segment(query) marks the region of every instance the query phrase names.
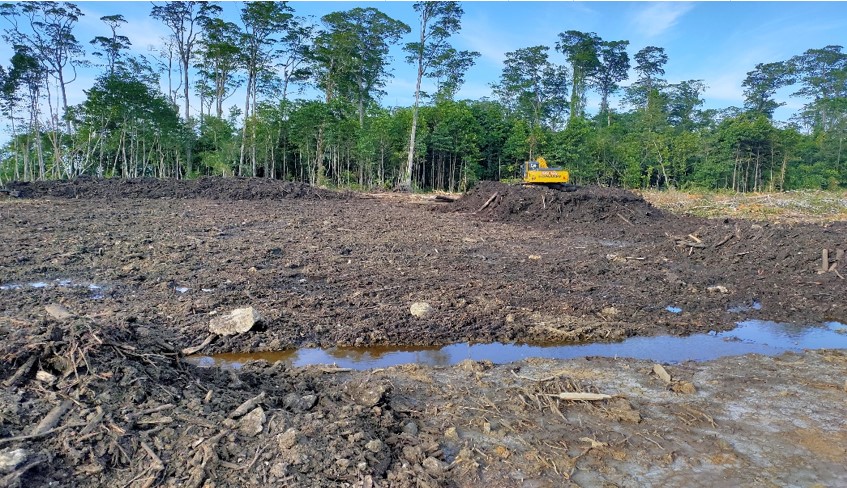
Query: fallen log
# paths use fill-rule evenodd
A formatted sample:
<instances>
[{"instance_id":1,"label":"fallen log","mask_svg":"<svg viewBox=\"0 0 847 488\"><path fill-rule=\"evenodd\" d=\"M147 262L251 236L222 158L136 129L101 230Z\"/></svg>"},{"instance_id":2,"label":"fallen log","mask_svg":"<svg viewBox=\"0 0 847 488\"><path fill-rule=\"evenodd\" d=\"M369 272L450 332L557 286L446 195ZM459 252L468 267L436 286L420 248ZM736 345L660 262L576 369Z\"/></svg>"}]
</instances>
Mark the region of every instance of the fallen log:
<instances>
[{"instance_id":1,"label":"fallen log","mask_svg":"<svg viewBox=\"0 0 847 488\"><path fill-rule=\"evenodd\" d=\"M478 213L487 208L498 195L498 192L495 192L476 212L473 213Z\"/></svg>"}]
</instances>

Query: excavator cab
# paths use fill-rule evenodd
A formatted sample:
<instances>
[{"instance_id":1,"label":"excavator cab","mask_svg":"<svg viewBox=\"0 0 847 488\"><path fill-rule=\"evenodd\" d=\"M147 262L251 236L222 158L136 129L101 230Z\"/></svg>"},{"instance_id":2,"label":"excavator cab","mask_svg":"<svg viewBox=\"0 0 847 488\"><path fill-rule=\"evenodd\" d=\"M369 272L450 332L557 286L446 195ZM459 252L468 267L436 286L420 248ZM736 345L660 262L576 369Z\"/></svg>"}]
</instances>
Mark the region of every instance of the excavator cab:
<instances>
[{"instance_id":1,"label":"excavator cab","mask_svg":"<svg viewBox=\"0 0 847 488\"><path fill-rule=\"evenodd\" d=\"M543 157L539 157L533 161L526 161L522 167L523 184L528 185L543 185L562 190L572 191L577 188L573 185L569 185L569 173L566 169L559 167L552 167L548 166L547 162Z\"/></svg>"}]
</instances>

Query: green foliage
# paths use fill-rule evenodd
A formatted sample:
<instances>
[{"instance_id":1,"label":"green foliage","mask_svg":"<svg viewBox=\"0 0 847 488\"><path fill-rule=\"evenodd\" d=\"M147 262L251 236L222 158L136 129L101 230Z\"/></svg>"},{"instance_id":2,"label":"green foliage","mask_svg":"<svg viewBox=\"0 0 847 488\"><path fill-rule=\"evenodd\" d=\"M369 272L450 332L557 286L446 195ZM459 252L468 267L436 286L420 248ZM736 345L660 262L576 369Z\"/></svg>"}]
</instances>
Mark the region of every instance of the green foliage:
<instances>
[{"instance_id":1,"label":"green foliage","mask_svg":"<svg viewBox=\"0 0 847 488\"><path fill-rule=\"evenodd\" d=\"M494 93L497 100L455 100L458 90L478 53L458 51L448 41L460 31L462 11L459 2L420 2L412 5L421 24L403 50L417 70L417 81L433 80L437 90L429 95L416 86L414 106L389 108L378 104L390 77L390 50L412 29L372 7L335 12L322 17L321 29L298 17L286 3L246 2L237 21L219 19L220 7L204 2L171 2L154 6L151 14L169 29L170 55L180 66L179 94L184 116L179 118L176 93L161 94L158 76L143 56L129 56L130 39L120 33L126 21L120 14L101 17L110 32L91 41L101 74L78 106L44 102L64 99L67 74L84 53L72 32L82 12L71 3L38 2L0 5L0 15L10 22L2 35L15 54L0 67L0 107L12 138L0 151L0 178L29 180L80 175L182 177L247 175L298 180L337 187L389 189L397 186L460 191L480 180L518 178L522 161L540 156L568 169L577 183L665 189L703 189L733 192L782 191L800 188L837 189L847 185L847 56L840 45L811 49L787 60L756 64L743 82L745 107L703 110L703 80L663 80L668 57L663 48L649 45L632 56L637 79L624 83L630 66L629 41L605 41L596 34L569 30L559 35L554 61L549 46L530 46L508 53ZM786 102L778 97L789 86L804 105L789 125L772 122L773 111ZM290 99L307 82L323 91L320 100ZM246 93L238 107L226 114L223 104L242 83ZM611 110L608 99L626 83L623 108ZM188 107L192 89L200 96L202 107ZM589 89L598 93L599 107L588 107Z\"/></svg>"}]
</instances>

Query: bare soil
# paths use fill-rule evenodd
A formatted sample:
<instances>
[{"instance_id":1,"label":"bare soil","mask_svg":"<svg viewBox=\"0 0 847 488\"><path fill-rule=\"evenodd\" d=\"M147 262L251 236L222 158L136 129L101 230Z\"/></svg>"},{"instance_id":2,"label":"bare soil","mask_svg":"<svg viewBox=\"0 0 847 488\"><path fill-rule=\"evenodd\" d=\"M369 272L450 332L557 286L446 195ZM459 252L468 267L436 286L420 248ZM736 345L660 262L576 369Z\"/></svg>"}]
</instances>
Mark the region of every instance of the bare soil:
<instances>
[{"instance_id":1,"label":"bare soil","mask_svg":"<svg viewBox=\"0 0 847 488\"><path fill-rule=\"evenodd\" d=\"M504 366L468 362L451 368L397 367L363 373L316 367L297 369L257 362L239 371L201 370L182 361L183 350L206 340L210 317L250 305L263 316L258 328L237 336L214 337L203 353L343 345L423 345L490 341L538 343L613 340L634 335L679 334L729 329L745 318L811 323L846 319L843 252L847 247L847 224L791 224L683 217L663 212L627 191L587 187L571 192L483 183L454 203L441 203L429 197L340 193L270 180L208 178L194 181L78 181L9 185L24 198L0 197L0 359L0 486L566 486L694 486L724 479L729 486L838 486L847 481L842 467L847 439L839 426L847 408L847 359L838 351L769 358L752 356L670 367L671 385L651 374L651 364L633 360L526 361ZM606 392L614 397L594 402L559 400L556 394L567 391ZM420 319L409 314L412 302L429 302L435 312ZM44 307L61 303L71 316L56 319Z\"/></svg>"}]
</instances>

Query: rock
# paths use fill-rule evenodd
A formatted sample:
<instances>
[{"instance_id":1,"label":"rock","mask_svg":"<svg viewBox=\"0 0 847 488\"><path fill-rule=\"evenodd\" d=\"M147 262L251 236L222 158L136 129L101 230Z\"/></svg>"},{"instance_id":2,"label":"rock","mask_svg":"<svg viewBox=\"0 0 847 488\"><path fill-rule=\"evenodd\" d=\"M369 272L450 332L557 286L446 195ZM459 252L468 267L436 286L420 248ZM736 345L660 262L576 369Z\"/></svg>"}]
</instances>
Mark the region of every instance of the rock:
<instances>
[{"instance_id":1,"label":"rock","mask_svg":"<svg viewBox=\"0 0 847 488\"><path fill-rule=\"evenodd\" d=\"M58 320L67 320L74 317L74 314L70 312L67 308L60 304L53 303L46 306L45 305L45 309L49 315Z\"/></svg>"},{"instance_id":2,"label":"rock","mask_svg":"<svg viewBox=\"0 0 847 488\"><path fill-rule=\"evenodd\" d=\"M411 315L418 318L424 318L429 316L433 314L435 310L429 303L425 302L416 302L411 305L410 310Z\"/></svg>"},{"instance_id":3,"label":"rock","mask_svg":"<svg viewBox=\"0 0 847 488\"><path fill-rule=\"evenodd\" d=\"M17 449L13 450L8 449L0 451L0 473L7 473L13 471L16 467L25 462L29 455L27 451L23 449Z\"/></svg>"},{"instance_id":4,"label":"rock","mask_svg":"<svg viewBox=\"0 0 847 488\"><path fill-rule=\"evenodd\" d=\"M375 439L368 442L365 447L370 451L374 453L377 453L382 450L383 446L383 442L379 439Z\"/></svg>"},{"instance_id":5,"label":"rock","mask_svg":"<svg viewBox=\"0 0 847 488\"><path fill-rule=\"evenodd\" d=\"M458 441L459 438L457 430L455 427L450 427L445 431L444 436L447 439L453 441Z\"/></svg>"},{"instance_id":6,"label":"rock","mask_svg":"<svg viewBox=\"0 0 847 488\"><path fill-rule=\"evenodd\" d=\"M693 383L686 381L677 381L672 384L670 389L675 392L680 393L689 394L693 394L697 392L696 388Z\"/></svg>"},{"instance_id":7,"label":"rock","mask_svg":"<svg viewBox=\"0 0 847 488\"><path fill-rule=\"evenodd\" d=\"M419 431L418 425L413 421L409 421L402 427L402 431L413 436L417 435Z\"/></svg>"},{"instance_id":8,"label":"rock","mask_svg":"<svg viewBox=\"0 0 847 488\"><path fill-rule=\"evenodd\" d=\"M435 458L430 456L425 459L422 464L426 471L432 476L436 477L441 476L446 468L446 463Z\"/></svg>"},{"instance_id":9,"label":"rock","mask_svg":"<svg viewBox=\"0 0 847 488\"><path fill-rule=\"evenodd\" d=\"M381 383L374 384L366 381L358 383L348 383L344 388L346 394L351 397L354 402L359 405L365 407L373 407L382 402L386 394L389 390L389 387Z\"/></svg>"},{"instance_id":10,"label":"rock","mask_svg":"<svg viewBox=\"0 0 847 488\"><path fill-rule=\"evenodd\" d=\"M226 336L244 333L253 328L255 324L261 320L259 313L252 307L245 307L247 308L236 309L225 315L213 317L210 323L209 328L210 332L217 334Z\"/></svg>"},{"instance_id":11,"label":"rock","mask_svg":"<svg viewBox=\"0 0 847 488\"><path fill-rule=\"evenodd\" d=\"M405 459L411 463L418 463L423 456L423 452L420 446L404 446L402 452Z\"/></svg>"},{"instance_id":12,"label":"rock","mask_svg":"<svg viewBox=\"0 0 847 488\"><path fill-rule=\"evenodd\" d=\"M271 475L277 478L281 478L285 477L287 469L286 464L282 463L276 463L271 467L270 472Z\"/></svg>"},{"instance_id":13,"label":"rock","mask_svg":"<svg viewBox=\"0 0 847 488\"><path fill-rule=\"evenodd\" d=\"M290 428L278 436L278 444L281 449L290 449L297 444L297 438L298 432L295 428Z\"/></svg>"},{"instance_id":14,"label":"rock","mask_svg":"<svg viewBox=\"0 0 847 488\"><path fill-rule=\"evenodd\" d=\"M724 286L720 285L714 285L716 286L711 286L707 287L707 291L712 292L718 292L722 294L728 294L729 290Z\"/></svg>"},{"instance_id":15,"label":"rock","mask_svg":"<svg viewBox=\"0 0 847 488\"><path fill-rule=\"evenodd\" d=\"M351 462L349 459L345 458L341 458L341 459L336 460L336 464L340 469L345 470L350 466Z\"/></svg>"},{"instance_id":16,"label":"rock","mask_svg":"<svg viewBox=\"0 0 847 488\"><path fill-rule=\"evenodd\" d=\"M317 402L317 395L309 395L301 396L295 393L288 393L283 399L283 406L295 413L302 413L311 410Z\"/></svg>"},{"instance_id":17,"label":"rock","mask_svg":"<svg viewBox=\"0 0 847 488\"><path fill-rule=\"evenodd\" d=\"M257 407L241 418L238 424L238 431L244 435L252 437L262 432L266 418L265 411L261 407Z\"/></svg>"},{"instance_id":18,"label":"rock","mask_svg":"<svg viewBox=\"0 0 847 488\"><path fill-rule=\"evenodd\" d=\"M54 375L43 370L39 370L36 374L36 380L40 381L49 385L54 383L58 378Z\"/></svg>"},{"instance_id":19,"label":"rock","mask_svg":"<svg viewBox=\"0 0 847 488\"><path fill-rule=\"evenodd\" d=\"M613 318L618 316L620 312L616 307L610 307L604 307L601 311L601 315L608 318Z\"/></svg>"}]
</instances>

